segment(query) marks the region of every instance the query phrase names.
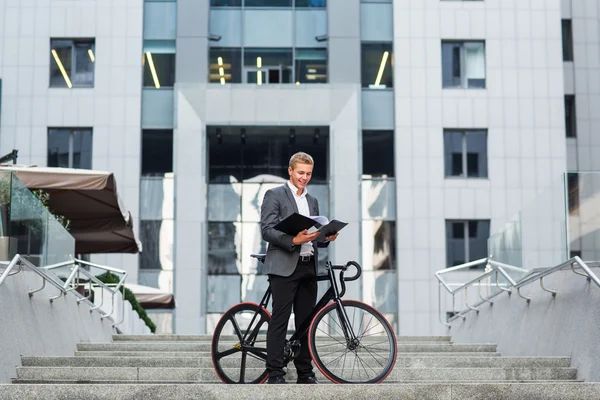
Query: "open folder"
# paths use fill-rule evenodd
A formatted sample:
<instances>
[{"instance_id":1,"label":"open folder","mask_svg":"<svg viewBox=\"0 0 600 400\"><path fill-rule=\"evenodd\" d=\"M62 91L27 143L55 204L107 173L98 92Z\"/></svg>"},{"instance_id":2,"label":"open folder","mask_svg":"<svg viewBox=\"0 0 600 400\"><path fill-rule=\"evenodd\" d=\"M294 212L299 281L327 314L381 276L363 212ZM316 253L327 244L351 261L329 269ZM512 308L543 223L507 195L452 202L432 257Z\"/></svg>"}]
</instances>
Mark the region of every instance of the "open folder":
<instances>
[{"instance_id":1,"label":"open folder","mask_svg":"<svg viewBox=\"0 0 600 400\"><path fill-rule=\"evenodd\" d=\"M322 233L315 240L319 242L324 242L327 236L337 233L347 225L347 223L334 219L330 221L329 219L323 216L304 216L298 213L294 213L278 223L274 228L287 234L295 236L300 232L306 229L310 233L318 231Z\"/></svg>"}]
</instances>

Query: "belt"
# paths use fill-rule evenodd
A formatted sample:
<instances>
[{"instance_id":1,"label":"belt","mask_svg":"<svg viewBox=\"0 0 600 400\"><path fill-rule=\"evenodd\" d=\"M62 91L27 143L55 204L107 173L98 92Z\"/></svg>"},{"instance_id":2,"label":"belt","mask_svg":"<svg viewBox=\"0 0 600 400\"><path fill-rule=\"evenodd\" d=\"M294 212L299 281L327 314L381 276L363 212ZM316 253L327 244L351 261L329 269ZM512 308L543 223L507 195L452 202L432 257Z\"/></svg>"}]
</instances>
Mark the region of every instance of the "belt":
<instances>
[{"instance_id":1,"label":"belt","mask_svg":"<svg viewBox=\"0 0 600 400\"><path fill-rule=\"evenodd\" d=\"M299 260L299 262L309 262L313 260L314 259L314 255L300 255Z\"/></svg>"}]
</instances>

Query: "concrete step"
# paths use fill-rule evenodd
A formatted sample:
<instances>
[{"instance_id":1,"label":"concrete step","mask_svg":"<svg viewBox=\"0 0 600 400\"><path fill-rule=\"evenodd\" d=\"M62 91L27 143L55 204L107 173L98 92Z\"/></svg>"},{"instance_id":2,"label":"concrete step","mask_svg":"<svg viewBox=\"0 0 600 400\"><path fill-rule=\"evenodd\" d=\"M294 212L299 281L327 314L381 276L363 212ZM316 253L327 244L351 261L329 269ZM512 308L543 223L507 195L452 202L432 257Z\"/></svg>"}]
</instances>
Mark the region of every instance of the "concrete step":
<instances>
[{"instance_id":1,"label":"concrete step","mask_svg":"<svg viewBox=\"0 0 600 400\"><path fill-rule=\"evenodd\" d=\"M0 400L30 399L39 398L46 400L81 399L108 400L161 400L165 399L190 400L226 399L247 400L263 399L284 400L328 399L333 400L345 399L362 400L382 399L387 400L397 399L412 400L538 400L598 400L600 396L600 383L549 382L531 383L496 382L473 384L468 383L447 382L443 383L425 383L362 385L315 385L310 387L310 392L304 385L229 385L195 384L182 385L172 384L113 384L109 385L93 384L88 385L74 384L8 385L0 385Z\"/></svg>"},{"instance_id":2,"label":"concrete step","mask_svg":"<svg viewBox=\"0 0 600 400\"><path fill-rule=\"evenodd\" d=\"M181 352L210 351L211 345L207 343L194 343L176 342L172 343L160 342L155 343L151 342L124 342L122 343L79 343L76 348L80 351L140 351ZM398 352L496 352L496 344L470 344L424 343L416 344L398 343ZM232 346L236 343L231 342Z\"/></svg>"},{"instance_id":3,"label":"concrete step","mask_svg":"<svg viewBox=\"0 0 600 400\"><path fill-rule=\"evenodd\" d=\"M22 366L45 367L162 367L169 368L212 368L212 361L210 357L167 357L163 358L155 357L93 357L81 356L79 357L22 357ZM401 357L397 359L396 368L489 368L552 367L569 368L571 362L570 358L550 357L545 358L525 357L460 357L452 358L447 356L443 357ZM240 364L238 360L225 358L224 365L232 368ZM248 359L248 366L263 367L265 363L255 359Z\"/></svg>"},{"instance_id":4,"label":"concrete step","mask_svg":"<svg viewBox=\"0 0 600 400\"><path fill-rule=\"evenodd\" d=\"M157 381L164 380L174 382L179 381L220 382L212 368L185 368L105 367L17 367L17 378L22 381L30 380L41 381L78 381L93 382L106 380L143 381ZM571 380L576 379L577 370L573 368L540 368L395 368L386 380L399 382L416 381L494 381L511 380L524 381L547 380ZM265 368L250 368L246 370L246 377L259 377ZM289 368L286 377L293 380L297 378L295 368ZM239 373L239 368L233 368L227 372L233 380ZM317 371L316 376L323 381L327 379Z\"/></svg>"},{"instance_id":5,"label":"concrete step","mask_svg":"<svg viewBox=\"0 0 600 400\"><path fill-rule=\"evenodd\" d=\"M75 351L75 357L142 357L165 358L187 358L210 357L210 351L188 352L179 351L175 352L149 351ZM398 358L409 357L425 357L429 356L444 357L500 357L502 353L494 352L398 352Z\"/></svg>"},{"instance_id":6,"label":"concrete step","mask_svg":"<svg viewBox=\"0 0 600 400\"><path fill-rule=\"evenodd\" d=\"M212 341L212 335L113 335L113 340L121 342L124 341L128 342L135 341L147 342L152 341L169 342L173 341L210 342ZM397 336L397 342L450 342L450 336ZM237 337L232 335L226 335L221 338L232 341L237 340Z\"/></svg>"}]
</instances>

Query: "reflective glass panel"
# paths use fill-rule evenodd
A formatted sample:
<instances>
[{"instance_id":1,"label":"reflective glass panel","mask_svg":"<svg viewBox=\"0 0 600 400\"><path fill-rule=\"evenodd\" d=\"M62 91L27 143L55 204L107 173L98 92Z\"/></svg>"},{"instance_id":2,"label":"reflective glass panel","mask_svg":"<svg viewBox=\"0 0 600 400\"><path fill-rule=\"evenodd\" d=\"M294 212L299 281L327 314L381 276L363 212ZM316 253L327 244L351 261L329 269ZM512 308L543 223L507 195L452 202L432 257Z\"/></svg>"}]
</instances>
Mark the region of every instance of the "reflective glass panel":
<instances>
[{"instance_id":1,"label":"reflective glass panel","mask_svg":"<svg viewBox=\"0 0 600 400\"><path fill-rule=\"evenodd\" d=\"M141 170L142 176L162 176L166 173L173 172L173 129L144 129L142 132L142 163Z\"/></svg>"},{"instance_id":2,"label":"reflective glass panel","mask_svg":"<svg viewBox=\"0 0 600 400\"><path fill-rule=\"evenodd\" d=\"M255 259L250 257L250 254L255 253L266 253L267 247L267 243L263 241L259 223L247 222L241 223L242 235L241 258L241 273L248 274L262 273L262 264Z\"/></svg>"},{"instance_id":3,"label":"reflective glass panel","mask_svg":"<svg viewBox=\"0 0 600 400\"><path fill-rule=\"evenodd\" d=\"M258 275L252 274L250 275L242 275L241 292L241 301L245 302L249 302L260 303L269 285L266 275Z\"/></svg>"},{"instance_id":4,"label":"reflective glass panel","mask_svg":"<svg viewBox=\"0 0 600 400\"><path fill-rule=\"evenodd\" d=\"M210 4L212 8L213 7L240 7L242 3L242 0L211 0Z\"/></svg>"},{"instance_id":5,"label":"reflective glass panel","mask_svg":"<svg viewBox=\"0 0 600 400\"><path fill-rule=\"evenodd\" d=\"M236 183L232 183L230 184L210 184L208 187L208 217L209 221L241 221L241 208L242 184Z\"/></svg>"},{"instance_id":6,"label":"reflective glass panel","mask_svg":"<svg viewBox=\"0 0 600 400\"><path fill-rule=\"evenodd\" d=\"M174 219L174 196L173 175L168 173L165 177L142 177L140 184L140 218L143 220L149 220Z\"/></svg>"},{"instance_id":7,"label":"reflective glass panel","mask_svg":"<svg viewBox=\"0 0 600 400\"><path fill-rule=\"evenodd\" d=\"M73 163L72 161L73 168L88 169L92 168L92 130L74 130L72 139L73 143Z\"/></svg>"},{"instance_id":8,"label":"reflective glass panel","mask_svg":"<svg viewBox=\"0 0 600 400\"><path fill-rule=\"evenodd\" d=\"M464 139L464 135L462 131L450 131L448 130L444 132L444 152L445 176L464 176L463 167Z\"/></svg>"},{"instance_id":9,"label":"reflective glass panel","mask_svg":"<svg viewBox=\"0 0 600 400\"><path fill-rule=\"evenodd\" d=\"M234 222L208 222L208 273L212 275L221 274L229 274L238 275L241 269L241 257L243 256L241 247L242 235L242 224Z\"/></svg>"},{"instance_id":10,"label":"reflective glass panel","mask_svg":"<svg viewBox=\"0 0 600 400\"><path fill-rule=\"evenodd\" d=\"M60 167L69 168L69 154L71 135L71 131L64 129L48 129L48 156L47 165L50 167Z\"/></svg>"},{"instance_id":11,"label":"reflective glass panel","mask_svg":"<svg viewBox=\"0 0 600 400\"><path fill-rule=\"evenodd\" d=\"M296 61L295 72L296 82L301 83L327 83L327 49L296 49L295 63Z\"/></svg>"},{"instance_id":12,"label":"reflective glass panel","mask_svg":"<svg viewBox=\"0 0 600 400\"><path fill-rule=\"evenodd\" d=\"M153 53L148 51L144 54L143 63L144 74L143 81L144 87L149 87L162 88L160 87L172 88L175 81L175 60L176 58L174 53Z\"/></svg>"},{"instance_id":13,"label":"reflective glass panel","mask_svg":"<svg viewBox=\"0 0 600 400\"><path fill-rule=\"evenodd\" d=\"M453 267L471 261L477 260L488 256L488 239L490 235L490 221L486 220L470 220L466 221L446 221L446 241L447 267Z\"/></svg>"},{"instance_id":14,"label":"reflective glass panel","mask_svg":"<svg viewBox=\"0 0 600 400\"><path fill-rule=\"evenodd\" d=\"M242 191L242 220L245 222L260 222L260 208L264 199L264 195L268 190L282 185L286 181L282 178L280 183L261 183L257 184L251 183L244 183Z\"/></svg>"},{"instance_id":15,"label":"reflective glass panel","mask_svg":"<svg viewBox=\"0 0 600 400\"><path fill-rule=\"evenodd\" d=\"M393 48L392 43L362 43L361 48L362 80L362 87L377 89L393 88Z\"/></svg>"},{"instance_id":16,"label":"reflective glass panel","mask_svg":"<svg viewBox=\"0 0 600 400\"><path fill-rule=\"evenodd\" d=\"M363 167L363 178L374 177L394 177L394 131L364 130L362 135Z\"/></svg>"},{"instance_id":17,"label":"reflective glass panel","mask_svg":"<svg viewBox=\"0 0 600 400\"><path fill-rule=\"evenodd\" d=\"M142 242L143 250L140 254L139 259L140 265L140 269L150 269L173 270L173 250L174 224L174 220L142 220L140 223L140 241Z\"/></svg>"},{"instance_id":18,"label":"reflective glass panel","mask_svg":"<svg viewBox=\"0 0 600 400\"><path fill-rule=\"evenodd\" d=\"M291 7L292 5L292 0L243 0L246 2L244 3L246 7Z\"/></svg>"},{"instance_id":19,"label":"reflective glass panel","mask_svg":"<svg viewBox=\"0 0 600 400\"><path fill-rule=\"evenodd\" d=\"M315 8L325 8L326 6L326 0L295 0L295 6L298 8L304 7Z\"/></svg>"},{"instance_id":20,"label":"reflective glass panel","mask_svg":"<svg viewBox=\"0 0 600 400\"><path fill-rule=\"evenodd\" d=\"M237 48L225 48L211 47L209 50L209 82L225 84L226 83L242 83L241 70L241 49Z\"/></svg>"},{"instance_id":21,"label":"reflective glass panel","mask_svg":"<svg viewBox=\"0 0 600 400\"><path fill-rule=\"evenodd\" d=\"M395 221L362 220L362 243L363 261L362 266L364 270L389 270L396 269L396 240Z\"/></svg>"},{"instance_id":22,"label":"reflective glass panel","mask_svg":"<svg viewBox=\"0 0 600 400\"><path fill-rule=\"evenodd\" d=\"M468 131L466 134L467 177L475 177L484 178L488 176L487 147L487 131Z\"/></svg>"},{"instance_id":23,"label":"reflective glass panel","mask_svg":"<svg viewBox=\"0 0 600 400\"><path fill-rule=\"evenodd\" d=\"M87 169L91 169L92 165L92 129L48 128L48 158L47 165L51 167L78 168Z\"/></svg>"},{"instance_id":24,"label":"reflective glass panel","mask_svg":"<svg viewBox=\"0 0 600 400\"><path fill-rule=\"evenodd\" d=\"M454 88L461 87L462 82L461 77L462 66L461 65L461 47L460 43L454 42L442 42L442 63L443 85L444 88Z\"/></svg>"},{"instance_id":25,"label":"reflective glass panel","mask_svg":"<svg viewBox=\"0 0 600 400\"><path fill-rule=\"evenodd\" d=\"M394 180L362 180L362 219L377 219L394 220L396 216L396 186Z\"/></svg>"},{"instance_id":26,"label":"reflective glass panel","mask_svg":"<svg viewBox=\"0 0 600 400\"><path fill-rule=\"evenodd\" d=\"M209 275L207 281L208 288L207 305L207 311L212 313L216 312L220 313L224 312L234 305L240 302L240 298L241 276L215 276Z\"/></svg>"},{"instance_id":27,"label":"reflective glass panel","mask_svg":"<svg viewBox=\"0 0 600 400\"><path fill-rule=\"evenodd\" d=\"M94 39L65 40L67 39L52 39L50 45L51 49L50 62L50 87L61 87L65 88L80 87L93 87L94 81L94 66L95 60L94 43Z\"/></svg>"},{"instance_id":28,"label":"reflective glass panel","mask_svg":"<svg viewBox=\"0 0 600 400\"><path fill-rule=\"evenodd\" d=\"M368 271L363 273L362 277L363 297L364 302L371 305L379 311L384 314L397 312L398 303L397 296L397 275L395 271Z\"/></svg>"}]
</instances>

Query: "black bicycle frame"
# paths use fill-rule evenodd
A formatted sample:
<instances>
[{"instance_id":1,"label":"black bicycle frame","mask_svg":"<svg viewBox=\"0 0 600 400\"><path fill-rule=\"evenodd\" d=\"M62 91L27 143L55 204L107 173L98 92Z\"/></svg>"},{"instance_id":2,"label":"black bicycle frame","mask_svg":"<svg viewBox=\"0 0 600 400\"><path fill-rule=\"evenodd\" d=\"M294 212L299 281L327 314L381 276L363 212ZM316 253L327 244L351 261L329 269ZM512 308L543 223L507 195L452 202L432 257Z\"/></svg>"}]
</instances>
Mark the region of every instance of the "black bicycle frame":
<instances>
[{"instance_id":1,"label":"black bicycle frame","mask_svg":"<svg viewBox=\"0 0 600 400\"><path fill-rule=\"evenodd\" d=\"M347 340L355 340L356 337L349 323L349 320L345 310L342 306L341 302L341 298L345 293L345 285L342 276L341 281L342 291L340 292L335 275L335 269L331 262L327 262L327 266L328 276L317 277L316 281L322 281L329 280L331 285L315 306L310 314L295 331L289 341L296 341L301 339L307 334L313 319L318 312L322 309L332 300L338 304L337 310L343 332ZM250 341L252 343L258 335L259 324L248 337L249 331L259 314L257 312L253 317L242 339L242 342ZM270 286L265 293L260 303L260 307L266 309L271 296Z\"/></svg>"}]
</instances>

